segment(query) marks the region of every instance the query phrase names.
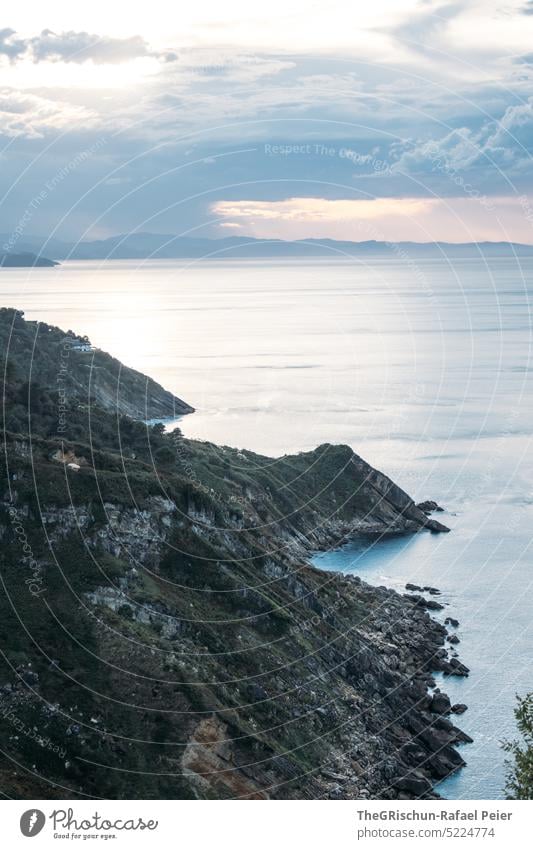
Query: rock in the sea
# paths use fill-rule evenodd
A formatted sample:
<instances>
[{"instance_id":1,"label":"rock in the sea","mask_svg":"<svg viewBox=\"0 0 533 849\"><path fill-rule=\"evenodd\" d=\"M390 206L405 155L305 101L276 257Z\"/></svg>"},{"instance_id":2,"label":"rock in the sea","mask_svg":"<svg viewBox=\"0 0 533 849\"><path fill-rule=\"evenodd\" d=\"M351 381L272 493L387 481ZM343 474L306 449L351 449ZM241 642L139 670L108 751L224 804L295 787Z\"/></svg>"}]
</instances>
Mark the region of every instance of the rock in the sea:
<instances>
[{"instance_id":1,"label":"rock in the sea","mask_svg":"<svg viewBox=\"0 0 533 849\"><path fill-rule=\"evenodd\" d=\"M409 596L404 596L410 599L418 607L424 608L430 610L440 610L444 609L444 605L432 599L427 599L422 596L418 595L413 595Z\"/></svg>"},{"instance_id":2,"label":"rock in the sea","mask_svg":"<svg viewBox=\"0 0 533 849\"><path fill-rule=\"evenodd\" d=\"M467 709L467 705L463 703L456 703L458 704L454 704L451 708L452 713L456 714L460 714L464 713Z\"/></svg>"},{"instance_id":3,"label":"rock in the sea","mask_svg":"<svg viewBox=\"0 0 533 849\"><path fill-rule=\"evenodd\" d=\"M473 738L465 732L460 729L455 728L455 737L454 744L468 743L469 744L473 742Z\"/></svg>"},{"instance_id":4,"label":"rock in the sea","mask_svg":"<svg viewBox=\"0 0 533 849\"><path fill-rule=\"evenodd\" d=\"M432 595L439 595L442 593L439 589L432 586L420 586L416 584L408 582L405 586L405 589L410 592L426 592Z\"/></svg>"},{"instance_id":5,"label":"rock in the sea","mask_svg":"<svg viewBox=\"0 0 533 849\"><path fill-rule=\"evenodd\" d=\"M443 532L447 533L450 532L450 528L449 528L438 521L434 519L427 519L425 526L427 529L434 533L439 533Z\"/></svg>"},{"instance_id":6,"label":"rock in the sea","mask_svg":"<svg viewBox=\"0 0 533 849\"><path fill-rule=\"evenodd\" d=\"M431 599L426 601L425 606L428 610L433 610L435 611L444 609L444 605L441 604Z\"/></svg>"},{"instance_id":7,"label":"rock in the sea","mask_svg":"<svg viewBox=\"0 0 533 849\"><path fill-rule=\"evenodd\" d=\"M452 617L446 617L445 622L446 625L450 625L453 627L458 627L460 622L456 619Z\"/></svg>"},{"instance_id":8,"label":"rock in the sea","mask_svg":"<svg viewBox=\"0 0 533 849\"><path fill-rule=\"evenodd\" d=\"M455 658L451 658L449 662L443 671L445 675L453 675L463 677L467 677L470 670L463 664Z\"/></svg>"},{"instance_id":9,"label":"rock in the sea","mask_svg":"<svg viewBox=\"0 0 533 849\"><path fill-rule=\"evenodd\" d=\"M443 512L443 508L438 505L435 501L431 500L427 500L416 505L421 511L427 514L434 512Z\"/></svg>"},{"instance_id":10,"label":"rock in the sea","mask_svg":"<svg viewBox=\"0 0 533 849\"><path fill-rule=\"evenodd\" d=\"M451 644L458 644L460 641L457 635L454 634L450 635L445 639Z\"/></svg>"},{"instance_id":11,"label":"rock in the sea","mask_svg":"<svg viewBox=\"0 0 533 849\"><path fill-rule=\"evenodd\" d=\"M426 765L431 767L432 773L438 775L443 778L453 773L466 764L458 751L448 745L429 755Z\"/></svg>"}]
</instances>

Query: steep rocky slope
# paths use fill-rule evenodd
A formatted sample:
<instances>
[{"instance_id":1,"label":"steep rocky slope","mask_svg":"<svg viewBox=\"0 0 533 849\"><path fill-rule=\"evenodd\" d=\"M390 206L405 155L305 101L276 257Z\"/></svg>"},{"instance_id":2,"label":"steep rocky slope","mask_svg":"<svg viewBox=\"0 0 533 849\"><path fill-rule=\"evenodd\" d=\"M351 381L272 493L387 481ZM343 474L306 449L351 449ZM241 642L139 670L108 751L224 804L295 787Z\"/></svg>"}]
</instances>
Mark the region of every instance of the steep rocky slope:
<instances>
[{"instance_id":1,"label":"steep rocky slope","mask_svg":"<svg viewBox=\"0 0 533 849\"><path fill-rule=\"evenodd\" d=\"M431 798L434 782L463 764L456 745L466 739L449 721L450 701L434 689L433 670L462 675L468 671L443 648L447 629L430 618L420 597L411 598L337 574L320 572L306 562L310 550L334 545L356 534L380 534L446 530L420 510L403 491L344 446L323 445L312 452L274 460L243 451L192 441L95 408L89 414L73 403L61 439L41 427L41 410L29 409L29 426L17 432L6 430L0 516L3 591L0 603L0 750L0 779L5 794L22 798L95 796L113 798Z\"/></svg>"}]
</instances>

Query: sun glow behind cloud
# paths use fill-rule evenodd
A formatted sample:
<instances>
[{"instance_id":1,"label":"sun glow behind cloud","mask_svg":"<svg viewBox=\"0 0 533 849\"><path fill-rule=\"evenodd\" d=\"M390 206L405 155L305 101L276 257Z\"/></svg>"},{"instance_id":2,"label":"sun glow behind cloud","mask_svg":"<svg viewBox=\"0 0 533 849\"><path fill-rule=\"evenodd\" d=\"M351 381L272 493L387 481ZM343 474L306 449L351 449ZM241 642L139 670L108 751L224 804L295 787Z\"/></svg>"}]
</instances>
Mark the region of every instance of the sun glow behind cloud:
<instances>
[{"instance_id":1,"label":"sun glow behind cloud","mask_svg":"<svg viewBox=\"0 0 533 849\"><path fill-rule=\"evenodd\" d=\"M2 70L1 77L2 85L20 89L42 88L64 90L106 90L120 89L141 84L160 70L160 63L155 59L146 57L128 61L122 64L96 64L91 61L83 64L56 62L43 62L38 64L28 61L9 66Z\"/></svg>"},{"instance_id":2,"label":"sun glow behind cloud","mask_svg":"<svg viewBox=\"0 0 533 849\"><path fill-rule=\"evenodd\" d=\"M385 19L390 26L400 21L416 7L414 0L376 0L371 4L354 3L343 0L332 0L326 5L305 0L272 0L267 4L252 5L248 0L228 0L222 5L214 0L198 0L193 4L182 4L177 15L166 0L152 0L149 9L143 4L130 4L125 12L123 5L110 3L105 0L94 0L89 4L76 4L66 0L53 0L45 4L37 0L28 0L21 7L10 10L9 25L22 32L27 31L30 20L33 29L50 28L54 30L89 29L116 37L132 36L139 33L160 46L168 46L168 39L180 46L226 45L293 49L353 47L365 38L380 39L378 29Z\"/></svg>"},{"instance_id":3,"label":"sun glow behind cloud","mask_svg":"<svg viewBox=\"0 0 533 849\"><path fill-rule=\"evenodd\" d=\"M457 242L513 240L527 242L533 241L533 224L524 216L523 199L500 198L487 207L475 199L461 197L445 198L388 198L333 200L316 198L292 198L278 202L254 201L221 201L213 204L212 211L220 220L220 231L225 234L290 240L294 239L325 238L359 241L371 240L384 241L444 241Z\"/></svg>"}]
</instances>

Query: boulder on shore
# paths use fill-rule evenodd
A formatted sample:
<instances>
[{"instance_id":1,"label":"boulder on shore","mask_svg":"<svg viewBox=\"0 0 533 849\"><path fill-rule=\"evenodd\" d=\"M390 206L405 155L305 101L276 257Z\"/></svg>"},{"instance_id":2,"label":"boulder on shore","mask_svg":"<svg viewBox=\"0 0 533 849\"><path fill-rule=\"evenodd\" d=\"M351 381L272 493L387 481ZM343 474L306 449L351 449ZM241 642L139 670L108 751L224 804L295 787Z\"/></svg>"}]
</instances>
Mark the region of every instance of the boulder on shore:
<instances>
[{"instance_id":1,"label":"boulder on shore","mask_svg":"<svg viewBox=\"0 0 533 849\"><path fill-rule=\"evenodd\" d=\"M432 599L427 599L422 596L413 594L405 597L411 600L416 606L430 610L438 611L444 609L444 605Z\"/></svg>"},{"instance_id":2,"label":"boulder on shore","mask_svg":"<svg viewBox=\"0 0 533 849\"><path fill-rule=\"evenodd\" d=\"M443 714L449 713L452 709L450 700L448 696L444 693L439 692L434 694L429 708L432 713Z\"/></svg>"},{"instance_id":3,"label":"boulder on shore","mask_svg":"<svg viewBox=\"0 0 533 849\"><path fill-rule=\"evenodd\" d=\"M416 505L421 511L427 514L434 512L444 512L442 507L439 506L435 501L431 500L426 500Z\"/></svg>"},{"instance_id":4,"label":"boulder on shore","mask_svg":"<svg viewBox=\"0 0 533 849\"><path fill-rule=\"evenodd\" d=\"M467 667L454 657L453 656L443 670L445 676L451 675L463 677L468 677L470 671Z\"/></svg>"}]
</instances>

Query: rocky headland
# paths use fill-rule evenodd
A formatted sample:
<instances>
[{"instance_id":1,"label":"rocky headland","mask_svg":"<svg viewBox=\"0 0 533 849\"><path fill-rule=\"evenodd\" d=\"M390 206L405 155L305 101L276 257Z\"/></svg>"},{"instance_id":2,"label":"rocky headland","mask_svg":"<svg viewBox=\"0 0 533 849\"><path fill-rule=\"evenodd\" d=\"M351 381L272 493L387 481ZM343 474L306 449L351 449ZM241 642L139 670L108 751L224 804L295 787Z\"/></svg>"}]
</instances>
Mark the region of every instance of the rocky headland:
<instances>
[{"instance_id":1,"label":"rocky headland","mask_svg":"<svg viewBox=\"0 0 533 849\"><path fill-rule=\"evenodd\" d=\"M66 431L53 430L55 397L50 384L50 357L62 331L25 322L21 314L2 310L0 324L5 374L9 371L8 412L4 414L4 458L0 516L3 591L0 601L0 716L0 778L4 792L15 798L337 798L432 799L437 782L464 764L457 746L469 740L449 719L462 710L437 689L432 674L468 675L446 638L453 632L431 618L428 607L437 602L428 588L402 594L309 566L309 552L341 544L355 536L447 531L388 478L370 466L347 446L323 445L313 451L274 460L246 451L190 440L134 420L129 412L144 408L146 377L132 378L130 401L111 411L107 391L82 402L89 383L76 380L64 398ZM41 362L28 391L29 357ZM15 321L18 343L8 331Z\"/></svg>"},{"instance_id":2,"label":"rocky headland","mask_svg":"<svg viewBox=\"0 0 533 849\"><path fill-rule=\"evenodd\" d=\"M51 409L49 432L57 433L57 407L68 408L70 423L77 414L75 408L94 408L97 415L100 410L117 415L126 415L135 419L161 419L174 418L193 412L193 407L175 396L150 378L124 365L107 353L93 346L87 338L43 323L25 320L22 311L2 307L0 311L0 350L6 364L7 388L9 392L12 374L29 398L13 399L14 403L7 406L7 415L16 413L19 406L30 404L35 414L36 424L41 432L47 417L47 405ZM87 415L82 418L83 427L79 432L84 435Z\"/></svg>"}]
</instances>

